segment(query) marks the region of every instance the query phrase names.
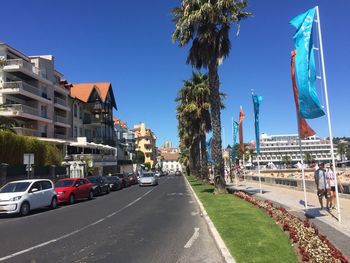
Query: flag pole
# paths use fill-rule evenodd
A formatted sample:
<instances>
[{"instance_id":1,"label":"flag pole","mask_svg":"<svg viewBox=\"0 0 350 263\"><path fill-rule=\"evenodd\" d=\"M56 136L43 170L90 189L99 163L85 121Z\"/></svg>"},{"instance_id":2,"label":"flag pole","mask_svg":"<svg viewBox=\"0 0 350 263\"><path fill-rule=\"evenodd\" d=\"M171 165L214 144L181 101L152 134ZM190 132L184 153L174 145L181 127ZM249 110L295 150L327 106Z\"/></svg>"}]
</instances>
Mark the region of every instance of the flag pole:
<instances>
[{"instance_id":1,"label":"flag pole","mask_svg":"<svg viewBox=\"0 0 350 263\"><path fill-rule=\"evenodd\" d=\"M232 126L231 124L232 130L232 140L234 137L234 120L232 116ZM237 182L237 172L236 174L235 170L234 168L232 172L234 173L235 177L235 183L236 187L238 185ZM235 149L235 142L233 142L232 151L236 150ZM234 167L235 165L235 160L232 160ZM232 159L232 152L230 158ZM232 175L230 171L230 176L232 179L231 175ZM231 170L232 165L230 168Z\"/></svg>"},{"instance_id":2,"label":"flag pole","mask_svg":"<svg viewBox=\"0 0 350 263\"><path fill-rule=\"evenodd\" d=\"M319 38L319 42L320 48L319 46L321 60L322 74L322 78L324 87L325 99L327 115L329 134L331 149L332 164L333 164L335 182L336 198L337 206L338 222L341 222L341 216L340 209L339 196L338 189L337 176L335 162L334 149L333 144L333 140L331 124L330 110L329 108L328 93L326 76L324 60L323 48L320 18L319 13L319 9L317 5L316 7L317 21L318 34Z\"/></svg>"},{"instance_id":3,"label":"flag pole","mask_svg":"<svg viewBox=\"0 0 350 263\"><path fill-rule=\"evenodd\" d=\"M301 159L302 171L302 177L303 185L304 197L305 205L304 205L306 210L308 209L307 200L306 188L305 175L304 164L302 148L302 144L300 134L300 129L299 114L297 113L298 130L299 136L299 147Z\"/></svg>"},{"instance_id":4,"label":"flag pole","mask_svg":"<svg viewBox=\"0 0 350 263\"><path fill-rule=\"evenodd\" d=\"M261 182L260 169L259 154L257 154L258 169L259 182L260 194L262 194L262 187Z\"/></svg>"}]
</instances>

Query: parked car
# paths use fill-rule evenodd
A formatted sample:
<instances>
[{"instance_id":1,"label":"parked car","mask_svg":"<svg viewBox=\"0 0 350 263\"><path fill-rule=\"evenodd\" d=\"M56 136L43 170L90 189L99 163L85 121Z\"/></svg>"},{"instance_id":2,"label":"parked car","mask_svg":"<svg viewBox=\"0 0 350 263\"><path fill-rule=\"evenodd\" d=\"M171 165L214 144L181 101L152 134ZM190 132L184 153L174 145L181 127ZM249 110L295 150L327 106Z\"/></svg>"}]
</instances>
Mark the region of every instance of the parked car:
<instances>
[{"instance_id":1,"label":"parked car","mask_svg":"<svg viewBox=\"0 0 350 263\"><path fill-rule=\"evenodd\" d=\"M127 175L123 173L117 173L116 176L119 177L120 181L121 180L122 187L124 188L130 186L129 179Z\"/></svg>"},{"instance_id":2,"label":"parked car","mask_svg":"<svg viewBox=\"0 0 350 263\"><path fill-rule=\"evenodd\" d=\"M182 175L181 171L177 170L175 173L175 176L181 176Z\"/></svg>"},{"instance_id":3,"label":"parked car","mask_svg":"<svg viewBox=\"0 0 350 263\"><path fill-rule=\"evenodd\" d=\"M140 177L139 182L139 186L142 187L140 186L154 185L158 185L158 180L157 178L153 172L149 172L145 173Z\"/></svg>"},{"instance_id":4,"label":"parked car","mask_svg":"<svg viewBox=\"0 0 350 263\"><path fill-rule=\"evenodd\" d=\"M109 184L110 190L114 191L119 190L122 188L122 185L120 180L119 177L115 176L104 176L104 177L107 181Z\"/></svg>"},{"instance_id":5,"label":"parked car","mask_svg":"<svg viewBox=\"0 0 350 263\"><path fill-rule=\"evenodd\" d=\"M101 176L91 176L86 178L94 185L92 187L94 196L100 195L102 194L106 194L110 193L110 188L109 184L105 178Z\"/></svg>"},{"instance_id":6,"label":"parked car","mask_svg":"<svg viewBox=\"0 0 350 263\"><path fill-rule=\"evenodd\" d=\"M128 176L129 182L132 186L133 185L138 183L138 179L136 175L137 174L132 173L128 173Z\"/></svg>"},{"instance_id":7,"label":"parked car","mask_svg":"<svg viewBox=\"0 0 350 263\"><path fill-rule=\"evenodd\" d=\"M57 206L57 196L52 181L44 179L38 179L34 180L23 180L11 182L3 186L0 190L0 214L9 214L18 213L23 216L29 215L30 211L35 209L49 206L54 210Z\"/></svg>"},{"instance_id":8,"label":"parked car","mask_svg":"<svg viewBox=\"0 0 350 263\"><path fill-rule=\"evenodd\" d=\"M55 190L57 194L59 203L65 203L74 204L76 200L83 199L93 199L94 194L93 191L93 184L89 181L87 179L81 178L67 178L59 180L55 184Z\"/></svg>"}]
</instances>

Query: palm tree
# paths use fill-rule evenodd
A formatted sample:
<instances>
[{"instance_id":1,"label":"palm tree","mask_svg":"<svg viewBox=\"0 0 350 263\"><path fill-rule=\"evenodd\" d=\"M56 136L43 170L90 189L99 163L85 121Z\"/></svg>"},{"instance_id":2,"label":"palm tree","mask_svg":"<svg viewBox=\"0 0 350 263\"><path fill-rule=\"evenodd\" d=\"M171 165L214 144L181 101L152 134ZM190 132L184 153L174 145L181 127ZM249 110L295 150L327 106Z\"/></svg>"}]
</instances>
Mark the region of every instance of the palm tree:
<instances>
[{"instance_id":1,"label":"palm tree","mask_svg":"<svg viewBox=\"0 0 350 263\"><path fill-rule=\"evenodd\" d=\"M304 159L304 163L307 163L308 165L314 161L315 161L315 160L311 154L307 152L308 153L305 153Z\"/></svg>"},{"instance_id":2,"label":"palm tree","mask_svg":"<svg viewBox=\"0 0 350 263\"><path fill-rule=\"evenodd\" d=\"M196 73L193 72L191 79L184 81L184 85L180 90L176 100L179 104L177 107L177 116L179 123L178 130L179 128L180 145L182 145L189 148L189 165L191 172L199 177L199 171L201 171L201 179L208 179L206 148L205 144L206 140L206 133L210 131L211 128L209 94L208 76L206 74Z\"/></svg>"},{"instance_id":3,"label":"palm tree","mask_svg":"<svg viewBox=\"0 0 350 263\"><path fill-rule=\"evenodd\" d=\"M240 1L232 0L182 0L181 6L175 7L172 11L174 18L173 18L176 28L172 36L174 42L178 42L181 47L192 42L187 59L187 63L198 69L203 67L208 69L209 79L211 111L211 118L213 133L213 154L215 165L215 171L217 171L219 176L215 183L215 188L216 192L225 192L224 170L222 156L221 124L220 107L221 103L220 96L218 69L219 63L230 54L231 43L229 34L232 24L239 23L240 20L251 15L250 13L241 10L248 6L245 0Z\"/></svg>"}]
</instances>

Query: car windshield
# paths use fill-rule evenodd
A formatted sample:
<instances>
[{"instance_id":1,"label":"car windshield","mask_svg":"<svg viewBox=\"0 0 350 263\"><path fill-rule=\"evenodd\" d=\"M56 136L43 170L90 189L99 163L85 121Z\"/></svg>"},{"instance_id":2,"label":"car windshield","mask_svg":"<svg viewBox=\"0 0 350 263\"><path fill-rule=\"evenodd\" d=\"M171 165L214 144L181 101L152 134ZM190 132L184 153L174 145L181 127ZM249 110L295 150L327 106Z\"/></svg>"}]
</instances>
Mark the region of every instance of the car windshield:
<instances>
[{"instance_id":1,"label":"car windshield","mask_svg":"<svg viewBox=\"0 0 350 263\"><path fill-rule=\"evenodd\" d=\"M142 177L154 177L154 174L152 173L144 173Z\"/></svg>"},{"instance_id":2,"label":"car windshield","mask_svg":"<svg viewBox=\"0 0 350 263\"><path fill-rule=\"evenodd\" d=\"M94 183L98 182L98 181L97 177L88 177L90 178L86 178L91 182Z\"/></svg>"},{"instance_id":3,"label":"car windshield","mask_svg":"<svg viewBox=\"0 0 350 263\"><path fill-rule=\"evenodd\" d=\"M116 177L108 176L109 177L104 177L106 178L108 182L116 182L117 180L117 178Z\"/></svg>"},{"instance_id":4,"label":"car windshield","mask_svg":"<svg viewBox=\"0 0 350 263\"><path fill-rule=\"evenodd\" d=\"M7 193L22 192L26 191L30 184L30 182L19 182L15 183L10 183L4 186L0 189L0 193Z\"/></svg>"},{"instance_id":5,"label":"car windshield","mask_svg":"<svg viewBox=\"0 0 350 263\"><path fill-rule=\"evenodd\" d=\"M63 181L59 181L55 183L55 187L68 187L73 185L74 181L72 180L61 180Z\"/></svg>"}]
</instances>

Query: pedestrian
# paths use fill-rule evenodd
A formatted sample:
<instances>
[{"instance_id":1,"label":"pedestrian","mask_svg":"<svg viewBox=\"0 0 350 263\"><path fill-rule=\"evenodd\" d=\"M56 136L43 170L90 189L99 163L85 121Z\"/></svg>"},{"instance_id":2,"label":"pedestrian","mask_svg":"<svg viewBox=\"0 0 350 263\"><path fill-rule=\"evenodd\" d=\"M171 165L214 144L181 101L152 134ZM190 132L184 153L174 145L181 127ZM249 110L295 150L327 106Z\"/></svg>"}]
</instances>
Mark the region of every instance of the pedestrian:
<instances>
[{"instance_id":1,"label":"pedestrian","mask_svg":"<svg viewBox=\"0 0 350 263\"><path fill-rule=\"evenodd\" d=\"M324 163L320 163L319 166L318 170L315 171L314 176L315 181L317 188L317 194L321 208L321 210L324 209L323 202L323 197L327 198L326 199L326 206L328 209L330 200L329 198L330 190L329 181L327 181L326 175L326 171L324 168Z\"/></svg>"},{"instance_id":2,"label":"pedestrian","mask_svg":"<svg viewBox=\"0 0 350 263\"><path fill-rule=\"evenodd\" d=\"M329 182L330 188L330 198L329 207L326 207L330 209L335 209L336 200L335 181L335 177L334 170L332 162L326 174L326 177ZM343 186L340 181L339 176L337 176L337 181L340 186L341 191L343 191Z\"/></svg>"}]
</instances>

